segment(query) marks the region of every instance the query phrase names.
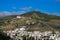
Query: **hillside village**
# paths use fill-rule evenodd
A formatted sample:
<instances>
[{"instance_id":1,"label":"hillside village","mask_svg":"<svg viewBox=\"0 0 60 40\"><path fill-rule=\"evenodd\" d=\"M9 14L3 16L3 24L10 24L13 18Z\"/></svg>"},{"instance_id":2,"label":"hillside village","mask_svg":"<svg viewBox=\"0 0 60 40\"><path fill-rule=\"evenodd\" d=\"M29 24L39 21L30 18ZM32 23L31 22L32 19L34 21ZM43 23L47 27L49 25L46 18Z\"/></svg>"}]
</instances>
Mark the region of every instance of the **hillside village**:
<instances>
[{"instance_id":1,"label":"hillside village","mask_svg":"<svg viewBox=\"0 0 60 40\"><path fill-rule=\"evenodd\" d=\"M8 35L6 36L10 36L12 39L13 40L60 40L60 32L56 31L57 32L50 31L46 31L42 32L38 31L28 31L23 27L21 28L17 28L13 30L7 31L2 31Z\"/></svg>"},{"instance_id":2,"label":"hillside village","mask_svg":"<svg viewBox=\"0 0 60 40\"><path fill-rule=\"evenodd\" d=\"M35 11L34 12L31 12L26 14L18 15L13 17L7 17L7 18L3 19L3 21L2 22L5 24L0 26L0 30L3 30L4 33L7 34L7 36L9 36L11 39L10 40L60 40L60 31L59 30L60 25L59 25L60 23L58 22L58 20L60 21L58 18L59 18L59 16L52 16L52 15L48 15L48 14L40 14L40 12L35 12ZM54 18L53 20L52 18ZM55 21L57 22L55 23ZM48 16L46 17L46 16ZM56 20L54 21L54 20ZM47 18L48 17L48 18ZM55 17L56 17L56 18ZM46 19L45 19L46 18ZM50 20L49 20L50 19ZM48 20L48 21L47 20ZM52 20L52 21L51 21Z\"/></svg>"},{"instance_id":3,"label":"hillside village","mask_svg":"<svg viewBox=\"0 0 60 40\"><path fill-rule=\"evenodd\" d=\"M10 36L11 38L11 40L60 40L60 32L58 31L50 31L52 30L48 31L49 30L45 31L39 31L35 29L36 30L27 30L30 28L25 28L27 27L23 25L23 27L22 25L19 29L19 27L14 29L15 30L4 31L2 31L8 35L6 36ZM26 22L29 26L30 24L30 23L34 25L36 23L34 22L31 23L28 19ZM25 17L20 16L16 16L17 19L25 19ZM31 19L30 17L29 19ZM27 16L27 18L28 18L28 17Z\"/></svg>"}]
</instances>

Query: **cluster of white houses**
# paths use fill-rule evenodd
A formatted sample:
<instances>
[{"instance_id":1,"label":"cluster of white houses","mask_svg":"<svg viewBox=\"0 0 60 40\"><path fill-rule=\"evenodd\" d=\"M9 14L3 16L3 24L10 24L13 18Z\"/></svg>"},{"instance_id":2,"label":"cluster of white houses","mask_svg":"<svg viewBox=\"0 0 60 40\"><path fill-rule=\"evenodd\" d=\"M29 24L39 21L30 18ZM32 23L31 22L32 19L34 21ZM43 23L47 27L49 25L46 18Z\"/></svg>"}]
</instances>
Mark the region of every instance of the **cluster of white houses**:
<instances>
[{"instance_id":1,"label":"cluster of white houses","mask_svg":"<svg viewBox=\"0 0 60 40\"><path fill-rule=\"evenodd\" d=\"M23 37L24 36L25 36L25 40L28 40L29 37L33 37L35 39L34 40L56 40L60 40L60 33L58 32L53 33L52 31L47 31L43 32L37 31L31 31L33 32L29 31L26 31L25 28L16 28L18 29L7 31L3 31L8 34L6 35L9 36L14 40L24 40ZM29 39L33 40L34 39L30 39L32 38Z\"/></svg>"}]
</instances>

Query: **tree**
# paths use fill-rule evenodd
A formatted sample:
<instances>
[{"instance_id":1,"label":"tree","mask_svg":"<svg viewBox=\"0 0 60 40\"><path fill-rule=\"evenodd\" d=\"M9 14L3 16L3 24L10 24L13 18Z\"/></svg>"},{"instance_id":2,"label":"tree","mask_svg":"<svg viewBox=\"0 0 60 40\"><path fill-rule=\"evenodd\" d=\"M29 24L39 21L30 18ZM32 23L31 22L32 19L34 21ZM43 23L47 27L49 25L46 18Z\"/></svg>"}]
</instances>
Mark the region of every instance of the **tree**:
<instances>
[{"instance_id":1,"label":"tree","mask_svg":"<svg viewBox=\"0 0 60 40\"><path fill-rule=\"evenodd\" d=\"M1 31L0 32L0 40L10 40L11 38Z\"/></svg>"}]
</instances>

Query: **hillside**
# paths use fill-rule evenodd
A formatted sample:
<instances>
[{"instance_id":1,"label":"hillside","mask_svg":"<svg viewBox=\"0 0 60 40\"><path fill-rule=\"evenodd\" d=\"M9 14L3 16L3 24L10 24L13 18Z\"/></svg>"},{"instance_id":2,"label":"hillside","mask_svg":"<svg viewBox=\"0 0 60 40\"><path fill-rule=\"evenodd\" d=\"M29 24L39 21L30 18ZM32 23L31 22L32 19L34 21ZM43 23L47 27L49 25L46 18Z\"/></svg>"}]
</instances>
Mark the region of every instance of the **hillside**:
<instances>
[{"instance_id":1,"label":"hillside","mask_svg":"<svg viewBox=\"0 0 60 40\"><path fill-rule=\"evenodd\" d=\"M36 30L42 31L55 30L59 30L60 32L60 16L57 16L44 13L37 11L31 11L33 12L28 12L21 15L14 15L5 17L1 19L0 20L0 29L5 30L12 30L16 28L24 27L27 28L25 29L29 31ZM18 18L17 19L17 17L18 17Z\"/></svg>"}]
</instances>

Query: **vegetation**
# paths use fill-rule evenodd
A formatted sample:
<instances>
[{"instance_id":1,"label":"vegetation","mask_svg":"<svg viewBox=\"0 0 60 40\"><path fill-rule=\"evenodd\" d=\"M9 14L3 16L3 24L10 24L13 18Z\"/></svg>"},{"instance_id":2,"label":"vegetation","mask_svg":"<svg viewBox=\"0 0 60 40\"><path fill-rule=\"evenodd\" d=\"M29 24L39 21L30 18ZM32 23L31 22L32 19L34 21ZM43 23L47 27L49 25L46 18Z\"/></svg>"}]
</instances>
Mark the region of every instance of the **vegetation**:
<instances>
[{"instance_id":1,"label":"vegetation","mask_svg":"<svg viewBox=\"0 0 60 40\"><path fill-rule=\"evenodd\" d=\"M10 40L11 38L4 33L0 30L0 40Z\"/></svg>"}]
</instances>

